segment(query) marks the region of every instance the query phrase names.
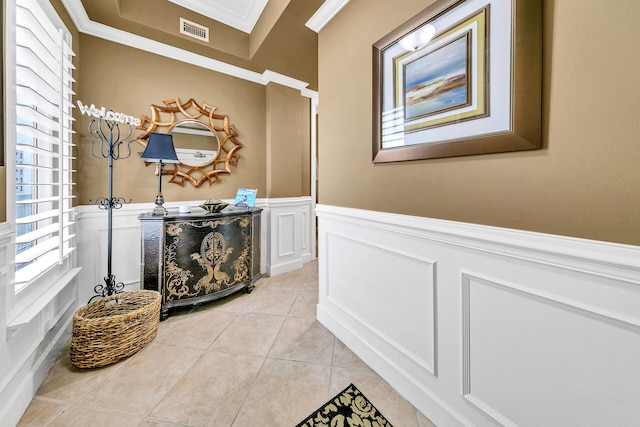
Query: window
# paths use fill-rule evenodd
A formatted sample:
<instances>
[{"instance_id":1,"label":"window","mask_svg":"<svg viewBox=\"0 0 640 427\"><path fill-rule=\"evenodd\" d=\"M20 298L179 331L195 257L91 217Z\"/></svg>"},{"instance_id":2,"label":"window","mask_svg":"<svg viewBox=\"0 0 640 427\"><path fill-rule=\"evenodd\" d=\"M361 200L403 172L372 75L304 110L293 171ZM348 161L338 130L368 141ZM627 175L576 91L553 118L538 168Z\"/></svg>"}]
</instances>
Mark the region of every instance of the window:
<instances>
[{"instance_id":1,"label":"window","mask_svg":"<svg viewBox=\"0 0 640 427\"><path fill-rule=\"evenodd\" d=\"M17 294L52 270L69 268L68 257L73 252L75 243L72 202L73 195L72 142L72 100L73 92L71 36L47 0L15 0L15 47L7 52L15 53L15 76L7 76L7 101L10 107L15 107L15 122L9 123L8 134L9 145L8 158L15 160L15 192L8 192L8 210L14 205L10 201L13 195L15 203L15 290ZM13 60L7 59L7 67L13 66ZM11 4L10 0L7 4L8 16ZM12 178L8 172L7 179Z\"/></svg>"}]
</instances>

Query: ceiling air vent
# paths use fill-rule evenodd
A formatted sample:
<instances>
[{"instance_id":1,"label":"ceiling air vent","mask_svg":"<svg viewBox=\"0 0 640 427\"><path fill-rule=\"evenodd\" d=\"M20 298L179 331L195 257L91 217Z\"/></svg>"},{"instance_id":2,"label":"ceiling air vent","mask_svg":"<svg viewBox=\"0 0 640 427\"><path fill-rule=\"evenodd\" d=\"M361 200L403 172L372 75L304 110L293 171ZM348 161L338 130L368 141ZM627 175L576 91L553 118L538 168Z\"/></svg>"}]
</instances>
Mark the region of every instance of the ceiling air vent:
<instances>
[{"instance_id":1,"label":"ceiling air vent","mask_svg":"<svg viewBox=\"0 0 640 427\"><path fill-rule=\"evenodd\" d=\"M197 39L205 42L209 42L209 28L185 19L180 17L180 33Z\"/></svg>"}]
</instances>

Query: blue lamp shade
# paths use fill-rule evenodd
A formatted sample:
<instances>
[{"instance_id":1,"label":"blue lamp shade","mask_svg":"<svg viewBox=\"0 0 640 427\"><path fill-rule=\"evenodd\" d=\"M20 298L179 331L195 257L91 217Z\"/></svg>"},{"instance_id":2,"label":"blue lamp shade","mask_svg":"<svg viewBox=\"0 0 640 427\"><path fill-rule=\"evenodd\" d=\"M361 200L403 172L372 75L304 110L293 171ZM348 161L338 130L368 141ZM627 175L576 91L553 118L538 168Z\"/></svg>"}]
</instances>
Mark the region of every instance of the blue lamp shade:
<instances>
[{"instance_id":1,"label":"blue lamp shade","mask_svg":"<svg viewBox=\"0 0 640 427\"><path fill-rule=\"evenodd\" d=\"M147 162L164 163L180 163L175 150L173 143L172 135L160 133L150 133L145 150L142 154L141 159Z\"/></svg>"}]
</instances>

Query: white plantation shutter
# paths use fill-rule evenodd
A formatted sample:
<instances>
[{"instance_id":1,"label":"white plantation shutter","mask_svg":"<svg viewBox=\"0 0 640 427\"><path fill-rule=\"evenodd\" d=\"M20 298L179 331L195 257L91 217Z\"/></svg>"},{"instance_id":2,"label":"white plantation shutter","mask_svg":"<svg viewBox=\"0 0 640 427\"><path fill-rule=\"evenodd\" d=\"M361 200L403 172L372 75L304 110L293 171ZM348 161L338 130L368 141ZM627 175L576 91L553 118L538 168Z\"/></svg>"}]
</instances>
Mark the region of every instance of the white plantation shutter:
<instances>
[{"instance_id":1,"label":"white plantation shutter","mask_svg":"<svg viewBox=\"0 0 640 427\"><path fill-rule=\"evenodd\" d=\"M74 250L75 243L72 202L73 187L72 152L72 115L73 51L69 45L71 36L61 24L56 25L37 0L16 0L16 70L16 130L15 153L16 168L15 211L16 235L15 276L16 292L53 267L64 262L65 258Z\"/></svg>"}]
</instances>

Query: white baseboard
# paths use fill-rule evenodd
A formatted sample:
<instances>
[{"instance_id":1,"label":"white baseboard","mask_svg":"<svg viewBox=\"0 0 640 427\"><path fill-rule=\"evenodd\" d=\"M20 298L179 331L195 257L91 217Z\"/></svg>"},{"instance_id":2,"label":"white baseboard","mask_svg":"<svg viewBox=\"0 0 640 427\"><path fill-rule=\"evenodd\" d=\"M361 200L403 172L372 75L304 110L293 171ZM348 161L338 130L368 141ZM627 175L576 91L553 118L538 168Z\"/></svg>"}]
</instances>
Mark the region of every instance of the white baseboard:
<instances>
[{"instance_id":1,"label":"white baseboard","mask_svg":"<svg viewBox=\"0 0 640 427\"><path fill-rule=\"evenodd\" d=\"M299 269L303 267L303 259L298 259L300 260L295 260L287 262L281 262L275 265L268 265L267 271L269 276L271 277Z\"/></svg>"},{"instance_id":2,"label":"white baseboard","mask_svg":"<svg viewBox=\"0 0 640 427\"><path fill-rule=\"evenodd\" d=\"M74 305L65 312L58 322L44 337L41 341L34 345L30 349L21 360L20 366L15 366L15 374L9 379L9 383L0 392L0 421L3 426L16 426L44 380L55 363L60 353L70 340L72 329L72 322L76 307Z\"/></svg>"},{"instance_id":3,"label":"white baseboard","mask_svg":"<svg viewBox=\"0 0 640 427\"><path fill-rule=\"evenodd\" d=\"M16 298L12 274L15 240L11 223L0 224L0 275L0 364L0 425L9 427L17 424L63 348L70 338L73 315L78 307L77 289L79 268L76 268L73 255L57 270L50 271L20 295L20 304L16 304Z\"/></svg>"}]
</instances>

